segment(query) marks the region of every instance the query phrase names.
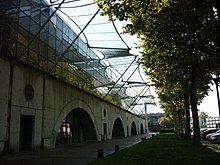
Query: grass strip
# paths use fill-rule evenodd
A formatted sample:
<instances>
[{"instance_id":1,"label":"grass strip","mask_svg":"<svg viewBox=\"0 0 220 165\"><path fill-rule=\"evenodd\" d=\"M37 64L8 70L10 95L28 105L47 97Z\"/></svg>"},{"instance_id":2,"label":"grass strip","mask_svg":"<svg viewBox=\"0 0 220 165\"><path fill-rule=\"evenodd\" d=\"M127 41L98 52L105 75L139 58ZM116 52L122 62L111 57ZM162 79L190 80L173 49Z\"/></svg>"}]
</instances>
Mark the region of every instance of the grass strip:
<instances>
[{"instance_id":1,"label":"grass strip","mask_svg":"<svg viewBox=\"0 0 220 165\"><path fill-rule=\"evenodd\" d=\"M149 139L131 147L127 148L115 153L103 158L99 159L89 164L92 165L124 165L122 164L131 165L140 165L144 164L155 165L220 165L220 156L218 153L203 146L192 145L191 141L182 138L172 133L166 134L161 134Z\"/></svg>"}]
</instances>

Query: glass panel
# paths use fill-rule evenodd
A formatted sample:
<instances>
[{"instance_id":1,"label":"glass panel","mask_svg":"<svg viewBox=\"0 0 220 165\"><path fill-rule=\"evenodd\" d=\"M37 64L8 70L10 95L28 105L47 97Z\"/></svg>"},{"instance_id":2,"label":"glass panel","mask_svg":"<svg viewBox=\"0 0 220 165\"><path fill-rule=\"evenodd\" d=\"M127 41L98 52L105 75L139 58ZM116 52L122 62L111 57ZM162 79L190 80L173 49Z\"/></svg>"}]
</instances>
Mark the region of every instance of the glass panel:
<instances>
[{"instance_id":1,"label":"glass panel","mask_svg":"<svg viewBox=\"0 0 220 165\"><path fill-rule=\"evenodd\" d=\"M49 22L49 33L54 36L56 36L56 30L54 24L51 22Z\"/></svg>"},{"instance_id":2,"label":"glass panel","mask_svg":"<svg viewBox=\"0 0 220 165\"><path fill-rule=\"evenodd\" d=\"M57 29L56 31L56 35L61 41L62 39L62 31L59 29Z\"/></svg>"},{"instance_id":3,"label":"glass panel","mask_svg":"<svg viewBox=\"0 0 220 165\"><path fill-rule=\"evenodd\" d=\"M56 19L56 26L61 30L62 30L62 26L63 22L59 16L57 16Z\"/></svg>"},{"instance_id":4,"label":"glass panel","mask_svg":"<svg viewBox=\"0 0 220 165\"><path fill-rule=\"evenodd\" d=\"M56 23L57 16L58 15L54 14L50 21L54 24L55 27ZM50 9L50 14L51 16L53 12L54 11Z\"/></svg>"},{"instance_id":5,"label":"glass panel","mask_svg":"<svg viewBox=\"0 0 220 165\"><path fill-rule=\"evenodd\" d=\"M30 23L30 31L33 35L37 33L40 29L41 28L39 24L38 24L33 20L31 20Z\"/></svg>"},{"instance_id":6,"label":"glass panel","mask_svg":"<svg viewBox=\"0 0 220 165\"><path fill-rule=\"evenodd\" d=\"M49 34L49 44L54 50L56 47L56 38L51 34Z\"/></svg>"},{"instance_id":7,"label":"glass panel","mask_svg":"<svg viewBox=\"0 0 220 165\"><path fill-rule=\"evenodd\" d=\"M76 35L70 28L69 33L69 41L71 44L74 39L75 39Z\"/></svg>"},{"instance_id":8,"label":"glass panel","mask_svg":"<svg viewBox=\"0 0 220 165\"><path fill-rule=\"evenodd\" d=\"M47 50L47 46L48 48L47 44L43 43L45 42L40 42L40 52L41 56L42 56L47 58L48 56L48 55L47 52L48 54Z\"/></svg>"},{"instance_id":9,"label":"glass panel","mask_svg":"<svg viewBox=\"0 0 220 165\"><path fill-rule=\"evenodd\" d=\"M57 54L62 54L63 51L62 42L57 39L56 42L56 51L59 53Z\"/></svg>"},{"instance_id":10,"label":"glass panel","mask_svg":"<svg viewBox=\"0 0 220 165\"><path fill-rule=\"evenodd\" d=\"M19 25L20 25L24 28L29 31L29 27L30 19L29 17L20 17L19 20Z\"/></svg>"},{"instance_id":11,"label":"glass panel","mask_svg":"<svg viewBox=\"0 0 220 165\"><path fill-rule=\"evenodd\" d=\"M40 22L40 13L39 9L38 9L33 6L32 5L31 12L31 17L38 25Z\"/></svg>"},{"instance_id":12,"label":"glass panel","mask_svg":"<svg viewBox=\"0 0 220 165\"><path fill-rule=\"evenodd\" d=\"M50 9L47 7L43 7L42 6L41 11L44 17L46 17L48 20Z\"/></svg>"},{"instance_id":13,"label":"glass panel","mask_svg":"<svg viewBox=\"0 0 220 165\"><path fill-rule=\"evenodd\" d=\"M56 56L56 53L54 48L48 47L48 59L51 59L49 60L54 61Z\"/></svg>"},{"instance_id":14,"label":"glass panel","mask_svg":"<svg viewBox=\"0 0 220 165\"><path fill-rule=\"evenodd\" d=\"M34 41L31 43L30 47L31 49L37 51L35 52L39 52L40 41L41 42L39 37L40 36L36 37Z\"/></svg>"},{"instance_id":15,"label":"glass panel","mask_svg":"<svg viewBox=\"0 0 220 165\"><path fill-rule=\"evenodd\" d=\"M69 36L68 38L69 31L69 28L66 23L63 23L63 39L67 41L68 41Z\"/></svg>"},{"instance_id":16,"label":"glass panel","mask_svg":"<svg viewBox=\"0 0 220 165\"><path fill-rule=\"evenodd\" d=\"M30 2L27 0L20 0L20 4L21 8L23 6L30 6Z\"/></svg>"},{"instance_id":17,"label":"glass panel","mask_svg":"<svg viewBox=\"0 0 220 165\"><path fill-rule=\"evenodd\" d=\"M0 3L0 10L3 11L8 15L15 17L17 17L19 12L18 13L18 8L19 4L17 0L5 1L1 0Z\"/></svg>"},{"instance_id":18,"label":"glass panel","mask_svg":"<svg viewBox=\"0 0 220 165\"><path fill-rule=\"evenodd\" d=\"M48 44L49 35L47 31L43 29L42 31L41 29L40 38L41 40L45 42L45 44Z\"/></svg>"},{"instance_id":19,"label":"glass panel","mask_svg":"<svg viewBox=\"0 0 220 165\"><path fill-rule=\"evenodd\" d=\"M41 20L41 25L44 25L48 18L41 13L41 19L40 22Z\"/></svg>"}]
</instances>

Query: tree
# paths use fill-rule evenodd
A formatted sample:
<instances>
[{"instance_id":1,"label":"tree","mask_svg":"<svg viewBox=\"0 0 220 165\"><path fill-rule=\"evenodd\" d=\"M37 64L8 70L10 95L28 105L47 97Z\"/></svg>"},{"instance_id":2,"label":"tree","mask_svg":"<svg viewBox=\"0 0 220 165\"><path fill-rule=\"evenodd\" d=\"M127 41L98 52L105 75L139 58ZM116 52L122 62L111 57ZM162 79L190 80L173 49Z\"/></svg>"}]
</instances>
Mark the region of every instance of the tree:
<instances>
[{"instance_id":1,"label":"tree","mask_svg":"<svg viewBox=\"0 0 220 165\"><path fill-rule=\"evenodd\" d=\"M206 118L208 118L208 114L204 112L200 112L199 117L201 120L201 126L202 128L206 127Z\"/></svg>"},{"instance_id":2,"label":"tree","mask_svg":"<svg viewBox=\"0 0 220 165\"><path fill-rule=\"evenodd\" d=\"M167 117L162 117L160 118L159 118L158 122L161 127L166 128L172 128L173 126L173 121Z\"/></svg>"},{"instance_id":3,"label":"tree","mask_svg":"<svg viewBox=\"0 0 220 165\"><path fill-rule=\"evenodd\" d=\"M125 32L132 34L136 34L140 37L143 57L143 63L146 72L155 86L161 102L164 107L169 107L169 111L176 111L183 105L188 104L188 95L193 116L194 131L193 142L195 144L200 144L200 133L198 121L198 114L197 105L205 96L210 88L209 85L211 82L211 74L210 69L216 66L218 45L217 44L217 20L214 15L211 3L205 0L202 1L198 0L159 0L155 1L151 0L146 1L140 0L135 1L129 0L118 1L112 0L100 0L100 7L104 9L104 14L108 14L112 20L113 16L120 20L130 20L130 23L125 26ZM183 99L187 99L185 103ZM171 108L172 104L175 108ZM189 115L188 111L186 114Z\"/></svg>"},{"instance_id":4,"label":"tree","mask_svg":"<svg viewBox=\"0 0 220 165\"><path fill-rule=\"evenodd\" d=\"M201 111L199 115L200 118L204 119L208 118L208 114L206 113Z\"/></svg>"}]
</instances>

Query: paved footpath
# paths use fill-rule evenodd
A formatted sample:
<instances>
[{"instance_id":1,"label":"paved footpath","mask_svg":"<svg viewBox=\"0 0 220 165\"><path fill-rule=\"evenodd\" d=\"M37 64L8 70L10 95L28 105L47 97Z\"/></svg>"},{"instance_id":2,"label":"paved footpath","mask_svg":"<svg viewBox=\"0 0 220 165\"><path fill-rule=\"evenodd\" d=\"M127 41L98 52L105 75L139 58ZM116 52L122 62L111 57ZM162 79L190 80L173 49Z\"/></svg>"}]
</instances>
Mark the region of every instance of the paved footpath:
<instances>
[{"instance_id":1,"label":"paved footpath","mask_svg":"<svg viewBox=\"0 0 220 165\"><path fill-rule=\"evenodd\" d=\"M17 154L10 155L4 156L0 156L0 165L84 165L97 159L98 157L98 151L99 149L103 149L103 155L105 156L114 152L115 152L115 145L119 145L120 150L138 143L142 141L142 137L150 138L152 134L141 134L143 135L138 135L124 138L109 140L97 142L85 142L75 143L67 145L60 145L58 146L54 149L49 150L33 151L21 152Z\"/></svg>"}]
</instances>

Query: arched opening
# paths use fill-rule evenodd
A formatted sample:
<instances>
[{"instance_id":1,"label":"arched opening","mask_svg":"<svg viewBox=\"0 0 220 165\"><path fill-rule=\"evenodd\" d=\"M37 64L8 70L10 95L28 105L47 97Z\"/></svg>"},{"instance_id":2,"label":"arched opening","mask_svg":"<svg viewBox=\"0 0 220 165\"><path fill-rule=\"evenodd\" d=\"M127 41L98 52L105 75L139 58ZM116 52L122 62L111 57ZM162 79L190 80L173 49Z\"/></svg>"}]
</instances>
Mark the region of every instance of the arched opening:
<instances>
[{"instance_id":1,"label":"arched opening","mask_svg":"<svg viewBox=\"0 0 220 165\"><path fill-rule=\"evenodd\" d=\"M80 108L78 108L73 110L66 116L66 117L63 121L60 128L58 132L56 143L57 144L67 144L77 142L92 140L97 140L97 138L95 128L91 118L90 117L88 113L84 110Z\"/></svg>"},{"instance_id":2,"label":"arched opening","mask_svg":"<svg viewBox=\"0 0 220 165\"><path fill-rule=\"evenodd\" d=\"M140 134L144 134L144 130L143 125L141 122L140 133Z\"/></svg>"},{"instance_id":3,"label":"arched opening","mask_svg":"<svg viewBox=\"0 0 220 165\"><path fill-rule=\"evenodd\" d=\"M137 131L136 126L134 121L132 122L131 131L131 135L137 135Z\"/></svg>"},{"instance_id":4,"label":"arched opening","mask_svg":"<svg viewBox=\"0 0 220 165\"><path fill-rule=\"evenodd\" d=\"M125 137L124 129L123 126L122 122L120 118L116 118L116 119L113 126L112 138Z\"/></svg>"}]
</instances>

